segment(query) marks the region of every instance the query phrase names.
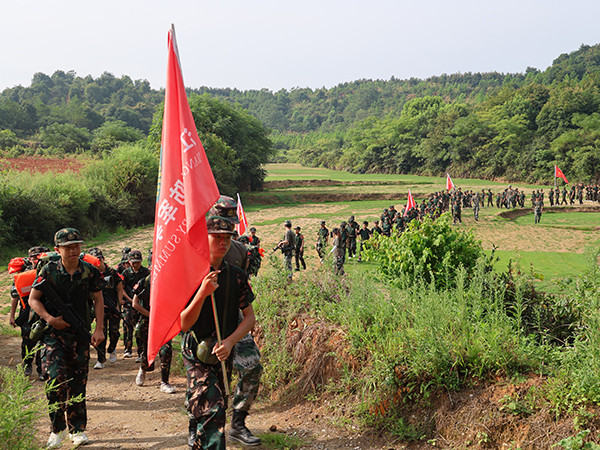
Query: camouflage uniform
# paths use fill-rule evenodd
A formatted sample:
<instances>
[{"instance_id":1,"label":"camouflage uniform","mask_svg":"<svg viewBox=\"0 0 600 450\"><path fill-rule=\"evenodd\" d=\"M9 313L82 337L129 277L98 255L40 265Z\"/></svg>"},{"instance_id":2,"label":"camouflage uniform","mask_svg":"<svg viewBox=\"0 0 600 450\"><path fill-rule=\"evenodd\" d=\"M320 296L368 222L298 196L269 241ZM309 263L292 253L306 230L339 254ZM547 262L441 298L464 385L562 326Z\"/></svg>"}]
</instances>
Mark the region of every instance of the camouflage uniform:
<instances>
[{"instance_id":1,"label":"camouflage uniform","mask_svg":"<svg viewBox=\"0 0 600 450\"><path fill-rule=\"evenodd\" d=\"M359 227L358 223L354 220L354 216L350 216L347 226L348 244L348 258L352 258L356 256L357 244L357 233L360 227Z\"/></svg>"},{"instance_id":2,"label":"camouflage uniform","mask_svg":"<svg viewBox=\"0 0 600 450\"><path fill-rule=\"evenodd\" d=\"M148 365L148 349L149 317L140 314L140 321L139 330L141 357L142 356L141 367L144 372L150 372L154 370L154 362ZM171 364L172 360L172 341L169 341L159 348L159 355L161 363L161 380L164 384L169 382ZM134 286L133 293L138 296L141 306L150 312L150 284L151 276L150 274Z\"/></svg>"},{"instance_id":3,"label":"camouflage uniform","mask_svg":"<svg viewBox=\"0 0 600 450\"><path fill-rule=\"evenodd\" d=\"M342 237L335 233L339 233L339 230L337 228L333 231L335 236L333 242L333 253L334 259L333 264L334 274L339 275L344 275L345 252L345 248L341 246Z\"/></svg>"},{"instance_id":4,"label":"camouflage uniform","mask_svg":"<svg viewBox=\"0 0 600 450\"><path fill-rule=\"evenodd\" d=\"M182 341L183 362L186 368L188 381L186 395L189 413L196 426L196 436L193 449L225 449L225 412L227 405L227 400L224 394L223 376L220 363L212 365L200 361L196 355L197 341L216 336L212 308L212 303L207 299L204 303L199 318L189 331L184 334ZM238 324L238 315L237 310L242 310L249 306L254 299L254 295L242 270L224 262L221 271L218 276L218 287L214 294L218 312L219 318L224 325L222 331L222 338L225 338L234 332ZM227 364L228 378L230 378L232 363L231 354ZM245 401L238 399L237 389L234 400L242 409ZM227 304L228 314L225 314L226 292L229 292L229 300L235 300ZM244 359L238 359L238 363L243 367ZM244 353L238 350L240 356ZM242 398L244 393L239 393Z\"/></svg>"},{"instance_id":5,"label":"camouflage uniform","mask_svg":"<svg viewBox=\"0 0 600 450\"><path fill-rule=\"evenodd\" d=\"M14 317L16 313L16 305L19 304L19 312L15 322L21 329L21 356L26 375L31 374L34 357L36 362L38 376L41 375L41 366L40 351L34 353L34 349L37 343L29 339L30 328L29 317L31 309L28 303L28 296L21 297L14 283L13 283L10 290L11 300L11 317ZM33 266L28 258L14 258L9 265L9 274L21 273L33 269ZM11 265L16 259L20 267L17 268ZM29 250L30 257L36 247Z\"/></svg>"},{"instance_id":6,"label":"camouflage uniform","mask_svg":"<svg viewBox=\"0 0 600 450\"><path fill-rule=\"evenodd\" d=\"M90 341L77 334L70 327L63 330L51 329L43 336L42 363L43 372L49 386L53 385L54 389L47 389L47 397L50 405L57 405L57 410L51 409L50 416L53 432L58 433L68 426L69 432L73 433L85 430L87 419L85 397L90 355L89 350ZM101 291L104 285L100 272L91 264L80 260L78 269L72 276L66 271L60 261L47 263L40 271L38 279L32 288L36 288L40 279L44 279L52 285L61 299L72 306L89 325L90 321L89 300L91 293ZM83 395L84 401L67 404L69 400L79 395ZM52 308L47 306L48 312L52 314Z\"/></svg>"},{"instance_id":7,"label":"camouflage uniform","mask_svg":"<svg viewBox=\"0 0 600 450\"><path fill-rule=\"evenodd\" d=\"M109 277L112 279L113 288L105 288L103 291L104 305L104 330L105 340L100 343L96 348L98 355L98 361L103 364L106 360L106 355L115 351L120 335L119 327L121 319L120 304L117 292L117 286L123 282L116 269L109 267L105 264L105 269L102 275L104 278ZM107 342L109 342L108 349L106 347Z\"/></svg>"},{"instance_id":8,"label":"camouflage uniform","mask_svg":"<svg viewBox=\"0 0 600 450\"><path fill-rule=\"evenodd\" d=\"M316 250L321 261L325 258L326 254L326 248L329 236L329 230L325 226L325 221L321 221L321 226L317 232Z\"/></svg>"},{"instance_id":9,"label":"camouflage uniform","mask_svg":"<svg viewBox=\"0 0 600 450\"><path fill-rule=\"evenodd\" d=\"M127 353L132 353L134 330L141 316L132 306L132 304L126 301L122 308L123 320L123 332L125 351ZM151 273L147 267L141 266L137 273L134 271L133 267L129 267L123 272L124 282L124 287L125 291L130 298L133 298L132 288L139 282ZM137 257L141 262L141 253L137 251L134 251L129 254L129 260L133 262L138 260ZM138 354L141 354L140 343L139 338L136 339L138 347Z\"/></svg>"},{"instance_id":10,"label":"camouflage uniform","mask_svg":"<svg viewBox=\"0 0 600 450\"><path fill-rule=\"evenodd\" d=\"M305 271L306 269L306 264L303 257L304 251L304 236L300 232L300 227L295 227L298 232L295 236L295 242L294 255L296 268L296 272L300 270L300 263Z\"/></svg>"},{"instance_id":11,"label":"camouflage uniform","mask_svg":"<svg viewBox=\"0 0 600 450\"><path fill-rule=\"evenodd\" d=\"M285 223L286 231L284 235L283 241L287 241L287 245L284 247L282 247L282 251L284 259L284 265L287 272L288 270L288 279L291 280L293 271L292 266L292 257L294 252L295 246L295 235L291 228L291 221L287 220Z\"/></svg>"},{"instance_id":12,"label":"camouflage uniform","mask_svg":"<svg viewBox=\"0 0 600 450\"><path fill-rule=\"evenodd\" d=\"M536 200L534 204L534 223L537 224L541 222L542 208L543 204L540 200Z\"/></svg>"}]
</instances>

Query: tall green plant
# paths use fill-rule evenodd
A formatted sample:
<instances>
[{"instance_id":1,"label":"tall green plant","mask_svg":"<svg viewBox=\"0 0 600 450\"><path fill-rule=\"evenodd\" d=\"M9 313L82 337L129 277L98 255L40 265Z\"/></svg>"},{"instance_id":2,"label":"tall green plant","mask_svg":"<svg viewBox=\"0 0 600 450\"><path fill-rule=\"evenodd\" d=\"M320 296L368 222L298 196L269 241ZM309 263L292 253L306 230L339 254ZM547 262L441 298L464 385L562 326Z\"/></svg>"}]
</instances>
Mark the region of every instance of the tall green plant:
<instances>
[{"instance_id":1,"label":"tall green plant","mask_svg":"<svg viewBox=\"0 0 600 450\"><path fill-rule=\"evenodd\" d=\"M454 285L457 269L463 268L468 271L473 270L479 258L484 257L484 252L480 242L476 240L473 233L453 226L450 221L448 213L435 220L427 218L421 222L416 220L411 221L406 231L401 234L395 232L390 236L379 235L374 237L365 253L365 258L369 261L375 262L378 266L378 271L385 280L397 285L410 285L416 280L422 279L427 283L433 283L437 287Z\"/></svg>"}]
</instances>

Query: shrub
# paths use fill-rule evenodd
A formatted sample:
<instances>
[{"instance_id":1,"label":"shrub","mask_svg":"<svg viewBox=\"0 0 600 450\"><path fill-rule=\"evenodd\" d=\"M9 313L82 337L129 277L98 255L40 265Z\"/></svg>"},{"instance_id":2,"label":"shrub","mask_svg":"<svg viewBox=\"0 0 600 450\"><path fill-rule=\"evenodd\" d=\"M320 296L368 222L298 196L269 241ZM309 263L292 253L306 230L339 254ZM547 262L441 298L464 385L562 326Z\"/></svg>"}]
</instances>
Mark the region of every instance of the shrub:
<instances>
[{"instance_id":1,"label":"shrub","mask_svg":"<svg viewBox=\"0 0 600 450\"><path fill-rule=\"evenodd\" d=\"M480 242L476 240L472 232L451 226L449 215L446 213L436 220L427 218L422 221L414 220L408 225L407 230L400 234L395 232L390 236L378 235L373 238L365 254L365 258L378 264L378 270L385 280L397 285L409 286L416 280L422 279L427 283L434 283L437 287L454 285L457 269L463 268L468 271L472 271L479 259L485 256Z\"/></svg>"}]
</instances>

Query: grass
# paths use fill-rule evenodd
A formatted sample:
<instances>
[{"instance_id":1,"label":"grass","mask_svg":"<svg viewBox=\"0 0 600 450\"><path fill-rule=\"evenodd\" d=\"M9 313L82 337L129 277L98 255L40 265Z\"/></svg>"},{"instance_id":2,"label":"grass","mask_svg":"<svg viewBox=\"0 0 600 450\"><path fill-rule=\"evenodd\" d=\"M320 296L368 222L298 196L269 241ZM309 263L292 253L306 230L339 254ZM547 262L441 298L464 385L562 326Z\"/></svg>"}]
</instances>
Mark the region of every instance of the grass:
<instances>
[{"instance_id":1,"label":"grass","mask_svg":"<svg viewBox=\"0 0 600 450\"><path fill-rule=\"evenodd\" d=\"M322 168L310 168L295 164L267 164L266 168L267 172L266 181L291 180L331 180L343 182L355 181L386 182L402 182L407 184L422 185L431 185L436 190L444 189L446 184L446 176L437 177L410 175L384 174L358 174ZM481 188L494 187L507 187L508 183L502 182L494 182L486 180L459 178L452 178L455 185L462 187L463 190L477 187ZM533 189L548 188L548 186L512 184L520 188Z\"/></svg>"},{"instance_id":2,"label":"grass","mask_svg":"<svg viewBox=\"0 0 600 450\"><path fill-rule=\"evenodd\" d=\"M278 433L264 433L259 435L262 442L262 446L269 449L285 450L289 450L298 449L306 445L306 441L294 435L290 435Z\"/></svg>"},{"instance_id":3,"label":"grass","mask_svg":"<svg viewBox=\"0 0 600 450\"><path fill-rule=\"evenodd\" d=\"M539 226L556 228L569 230L596 231L600 223L600 213L590 212L583 213L579 212L565 212L549 211L542 214L542 219ZM521 224L530 224L533 220L533 213L516 218L514 223Z\"/></svg>"},{"instance_id":4,"label":"grass","mask_svg":"<svg viewBox=\"0 0 600 450\"><path fill-rule=\"evenodd\" d=\"M532 251L501 251L496 250L495 254L499 259L495 265L495 269L501 271L506 269L511 260L514 268L516 266L520 267L521 271L528 274L532 273L533 277L537 280L538 288L544 291L554 293L560 292L561 288L559 284L569 284L589 266L589 259L585 253L576 253Z\"/></svg>"}]
</instances>

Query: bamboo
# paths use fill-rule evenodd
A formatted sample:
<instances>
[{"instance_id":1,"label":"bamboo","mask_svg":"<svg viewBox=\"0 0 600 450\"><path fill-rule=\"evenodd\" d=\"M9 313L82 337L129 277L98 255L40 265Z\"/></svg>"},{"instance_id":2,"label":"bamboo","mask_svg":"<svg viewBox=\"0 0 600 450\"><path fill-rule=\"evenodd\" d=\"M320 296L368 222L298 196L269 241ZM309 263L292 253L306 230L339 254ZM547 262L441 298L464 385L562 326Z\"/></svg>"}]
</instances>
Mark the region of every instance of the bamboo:
<instances>
[{"instance_id":1,"label":"bamboo","mask_svg":"<svg viewBox=\"0 0 600 450\"><path fill-rule=\"evenodd\" d=\"M213 292L211 295L212 306L214 315L215 323L217 338L217 342L220 347L221 344L221 335L219 325L218 315L216 307L216 301ZM226 366L225 361L220 361L223 374L223 378L226 396L230 396L230 389L227 374Z\"/></svg>"}]
</instances>

